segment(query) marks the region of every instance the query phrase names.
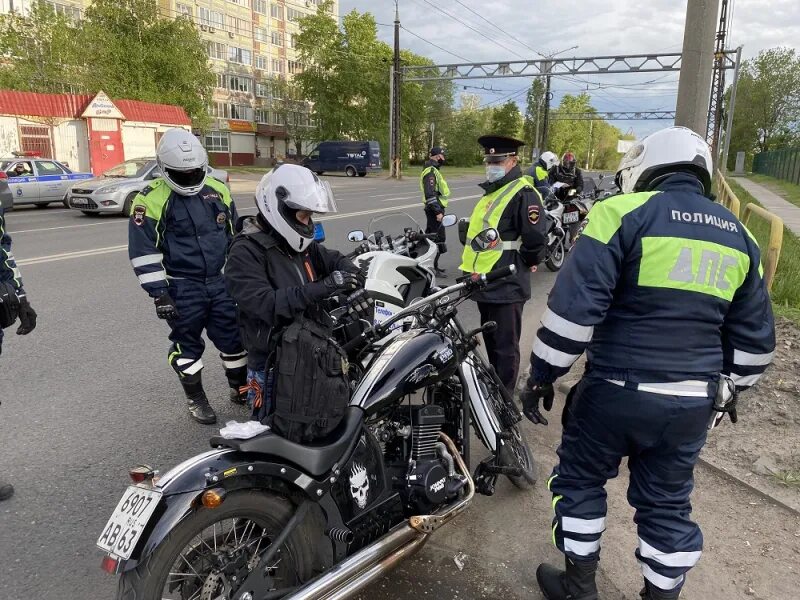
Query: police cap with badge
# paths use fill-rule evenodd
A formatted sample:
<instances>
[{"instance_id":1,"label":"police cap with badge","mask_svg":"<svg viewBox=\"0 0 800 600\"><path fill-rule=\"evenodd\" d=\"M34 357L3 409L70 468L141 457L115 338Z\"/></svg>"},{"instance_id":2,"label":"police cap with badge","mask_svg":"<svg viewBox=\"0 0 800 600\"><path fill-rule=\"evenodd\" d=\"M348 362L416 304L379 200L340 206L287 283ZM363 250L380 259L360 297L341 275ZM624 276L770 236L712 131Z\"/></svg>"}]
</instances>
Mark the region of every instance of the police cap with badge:
<instances>
[{"instance_id":1,"label":"police cap with badge","mask_svg":"<svg viewBox=\"0 0 800 600\"><path fill-rule=\"evenodd\" d=\"M478 143L484 148L484 162L488 164L504 162L508 158L514 156L518 156L519 148L525 145L525 142L519 140L511 137L494 135L487 135L479 138Z\"/></svg>"}]
</instances>

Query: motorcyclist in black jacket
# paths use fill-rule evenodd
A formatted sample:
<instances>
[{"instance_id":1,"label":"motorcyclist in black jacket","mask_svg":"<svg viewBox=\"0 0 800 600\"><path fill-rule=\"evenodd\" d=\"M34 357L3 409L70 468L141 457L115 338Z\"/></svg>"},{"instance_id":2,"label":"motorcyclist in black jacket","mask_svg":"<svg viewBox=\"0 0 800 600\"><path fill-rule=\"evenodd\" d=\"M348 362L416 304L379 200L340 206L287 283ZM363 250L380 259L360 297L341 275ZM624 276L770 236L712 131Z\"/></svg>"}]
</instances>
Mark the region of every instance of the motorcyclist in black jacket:
<instances>
[{"instance_id":1,"label":"motorcyclist in black jacket","mask_svg":"<svg viewBox=\"0 0 800 600\"><path fill-rule=\"evenodd\" d=\"M270 335L274 329L285 327L301 314L338 292L348 294L359 288L358 268L340 252L328 249L314 240L314 225L311 215L337 212L331 187L303 166L284 164L265 175L256 190L256 203L260 214L242 220L239 232L231 243L225 273L227 287L238 306L242 341L248 352L248 404L259 406L264 398L265 368L269 350ZM351 301L359 310L364 308L357 302Z\"/></svg>"},{"instance_id":2,"label":"motorcyclist in black jacket","mask_svg":"<svg viewBox=\"0 0 800 600\"><path fill-rule=\"evenodd\" d=\"M577 194L582 194L584 187L584 181L582 171L577 165L577 160L575 154L571 152L565 152L563 156L560 164L552 168L549 173L549 180L551 187L560 182L566 186L559 186L566 190L574 188ZM563 201L563 197L558 189L553 190Z\"/></svg>"}]
</instances>

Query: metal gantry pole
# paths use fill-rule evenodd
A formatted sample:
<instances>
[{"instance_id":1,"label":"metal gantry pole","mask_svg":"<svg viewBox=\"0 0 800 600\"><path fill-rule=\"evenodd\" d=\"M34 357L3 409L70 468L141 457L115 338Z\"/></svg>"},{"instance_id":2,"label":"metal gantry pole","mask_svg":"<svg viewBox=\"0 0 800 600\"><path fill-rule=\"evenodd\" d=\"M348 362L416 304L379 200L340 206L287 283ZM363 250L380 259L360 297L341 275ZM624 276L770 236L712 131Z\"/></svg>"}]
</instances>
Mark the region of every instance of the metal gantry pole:
<instances>
[{"instance_id":1,"label":"metal gantry pole","mask_svg":"<svg viewBox=\"0 0 800 600\"><path fill-rule=\"evenodd\" d=\"M727 116L725 138L723 148L722 157L718 166L724 174L727 169L727 163L733 123L735 114L735 109L736 97L739 80L740 70L741 64L742 46L738 46L736 53L736 58L734 70L734 77L731 92L730 104L727 111Z\"/></svg>"},{"instance_id":2,"label":"metal gantry pole","mask_svg":"<svg viewBox=\"0 0 800 600\"><path fill-rule=\"evenodd\" d=\"M395 0L396 10L394 25L394 47L392 87L393 97L391 118L392 122L391 159L392 161L390 175L399 180L401 176L401 116L400 104L401 100L400 95L401 80L400 63L400 48L399 35L400 27L399 8L397 0Z\"/></svg>"}]
</instances>

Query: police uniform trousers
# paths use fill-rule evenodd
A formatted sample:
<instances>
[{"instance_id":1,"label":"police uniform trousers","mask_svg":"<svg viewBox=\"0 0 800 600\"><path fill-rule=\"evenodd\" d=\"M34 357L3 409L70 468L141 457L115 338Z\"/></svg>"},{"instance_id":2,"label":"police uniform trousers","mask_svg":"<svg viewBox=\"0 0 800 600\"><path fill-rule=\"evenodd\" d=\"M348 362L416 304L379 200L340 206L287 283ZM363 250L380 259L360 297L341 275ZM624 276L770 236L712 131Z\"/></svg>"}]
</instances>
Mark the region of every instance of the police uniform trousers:
<instances>
[{"instance_id":1,"label":"police uniform trousers","mask_svg":"<svg viewBox=\"0 0 800 600\"><path fill-rule=\"evenodd\" d=\"M446 239L446 229L441 222L437 220L435 212L425 209L426 221L426 225L425 234L437 234L435 241L437 243L438 249L440 255L447 252Z\"/></svg>"},{"instance_id":2,"label":"police uniform trousers","mask_svg":"<svg viewBox=\"0 0 800 600\"><path fill-rule=\"evenodd\" d=\"M699 398L648 392L637 388L659 385L613 383L587 374L580 382L568 410L561 444L557 452L560 460L547 484L553 496L554 517L552 534L554 544L571 559L578 561L595 560L599 557L601 535L604 530L607 510L605 484L608 479L616 477L622 457L627 456L630 475L627 499L636 511L634 520L638 527L638 547L636 554L644 576L650 583L663 590L677 590L683 585L686 572L696 564L701 555L703 540L699 526L690 520L694 467L705 441L713 403L710 392L701 389Z\"/></svg>"},{"instance_id":3,"label":"police uniform trousers","mask_svg":"<svg viewBox=\"0 0 800 600\"><path fill-rule=\"evenodd\" d=\"M481 324L491 321L495 321L497 326L494 332L484 332L483 336L489 361L507 390L513 395L516 385L519 370L520 354L519 343L521 334L522 318L524 303L498 304L478 302Z\"/></svg>"},{"instance_id":4,"label":"police uniform trousers","mask_svg":"<svg viewBox=\"0 0 800 600\"><path fill-rule=\"evenodd\" d=\"M237 389L246 384L246 371L247 355L240 338L237 320L237 307L225 288L224 277L220 275L206 280L170 279L169 293L175 302L179 317L169 322L171 329L169 338L172 343L169 356L170 365L182 378L200 373L203 367L202 358L205 346L202 335L205 330L209 338L219 351L230 387Z\"/></svg>"}]
</instances>

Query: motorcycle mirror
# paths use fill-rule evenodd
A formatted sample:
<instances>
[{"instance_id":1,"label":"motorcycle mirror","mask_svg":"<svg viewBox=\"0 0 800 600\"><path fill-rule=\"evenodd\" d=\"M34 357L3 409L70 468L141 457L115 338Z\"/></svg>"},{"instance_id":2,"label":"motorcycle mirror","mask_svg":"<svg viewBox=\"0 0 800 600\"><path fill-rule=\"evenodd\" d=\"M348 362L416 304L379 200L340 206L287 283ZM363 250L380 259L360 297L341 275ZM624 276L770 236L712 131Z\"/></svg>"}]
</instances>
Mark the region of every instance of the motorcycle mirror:
<instances>
[{"instance_id":1,"label":"motorcycle mirror","mask_svg":"<svg viewBox=\"0 0 800 600\"><path fill-rule=\"evenodd\" d=\"M364 231L360 230L353 230L348 233L348 240L352 242L360 242L364 241L365 237Z\"/></svg>"},{"instance_id":2,"label":"motorcycle mirror","mask_svg":"<svg viewBox=\"0 0 800 600\"><path fill-rule=\"evenodd\" d=\"M441 222L444 227L449 227L455 225L457 221L457 216L452 214L449 214L444 216Z\"/></svg>"},{"instance_id":3,"label":"motorcycle mirror","mask_svg":"<svg viewBox=\"0 0 800 600\"><path fill-rule=\"evenodd\" d=\"M489 228L478 233L472 240L470 244L473 251L477 252L481 252L494 249L499 245L500 241L499 232L493 228Z\"/></svg>"},{"instance_id":4,"label":"motorcycle mirror","mask_svg":"<svg viewBox=\"0 0 800 600\"><path fill-rule=\"evenodd\" d=\"M599 179L602 180L605 178L605 174L602 173L599 175Z\"/></svg>"},{"instance_id":5,"label":"motorcycle mirror","mask_svg":"<svg viewBox=\"0 0 800 600\"><path fill-rule=\"evenodd\" d=\"M570 189L568 193L568 196L572 197L572 196L576 195L576 190L574 189Z\"/></svg>"}]
</instances>

